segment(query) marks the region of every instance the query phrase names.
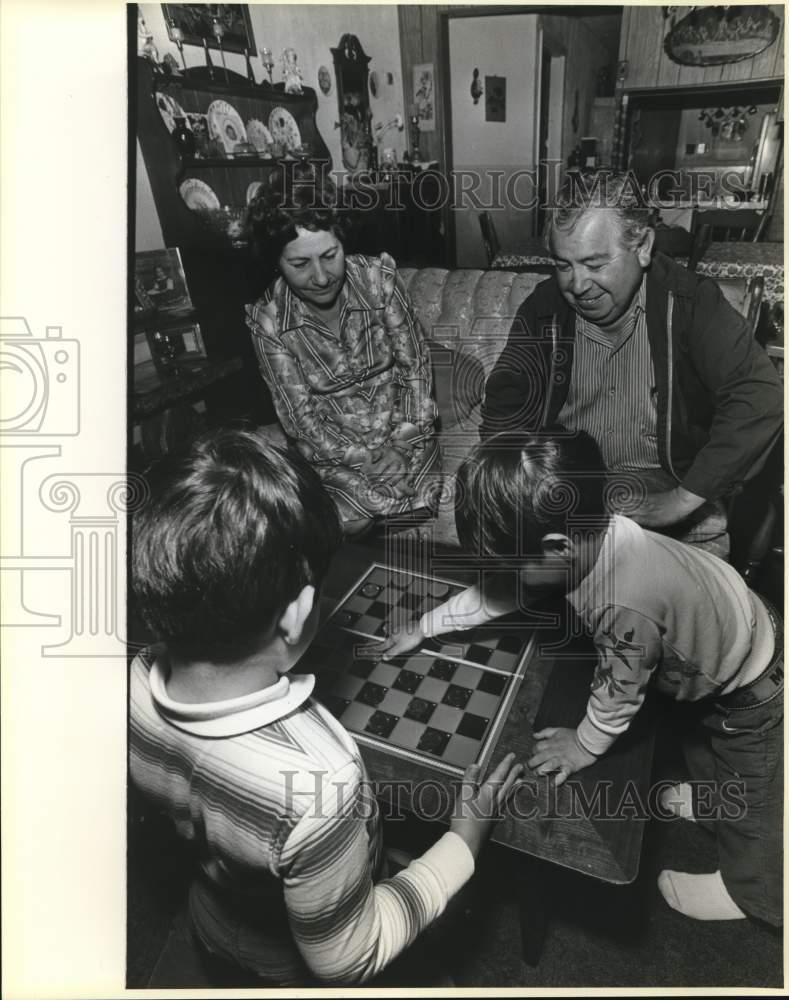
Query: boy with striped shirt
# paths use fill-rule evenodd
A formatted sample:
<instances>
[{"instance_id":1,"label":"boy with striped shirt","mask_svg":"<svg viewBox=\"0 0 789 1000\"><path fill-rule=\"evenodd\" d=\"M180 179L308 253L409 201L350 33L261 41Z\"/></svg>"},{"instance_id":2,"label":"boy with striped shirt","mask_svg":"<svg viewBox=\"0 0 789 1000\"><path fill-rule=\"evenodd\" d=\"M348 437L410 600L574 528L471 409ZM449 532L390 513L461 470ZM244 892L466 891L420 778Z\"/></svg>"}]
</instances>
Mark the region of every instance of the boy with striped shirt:
<instances>
[{"instance_id":1,"label":"boy with striped shirt","mask_svg":"<svg viewBox=\"0 0 789 1000\"><path fill-rule=\"evenodd\" d=\"M468 880L493 816L521 771L507 757L484 783L474 767L466 773L463 802L448 831L428 851L391 878L386 878L380 819L358 748L349 734L311 695L315 677L287 674L313 638L317 622L316 593L342 535L336 510L316 475L299 455L277 451L255 432L223 430L200 439L183 458L164 463L151 477L152 497L134 517L132 571L134 589L142 618L163 643L142 652L132 664L130 690L130 768L133 781L175 824L198 858L200 871L190 890L189 911L196 937L207 952L249 973L252 985L344 984L370 980L395 958L442 912L451 896Z\"/></svg>"}]
</instances>

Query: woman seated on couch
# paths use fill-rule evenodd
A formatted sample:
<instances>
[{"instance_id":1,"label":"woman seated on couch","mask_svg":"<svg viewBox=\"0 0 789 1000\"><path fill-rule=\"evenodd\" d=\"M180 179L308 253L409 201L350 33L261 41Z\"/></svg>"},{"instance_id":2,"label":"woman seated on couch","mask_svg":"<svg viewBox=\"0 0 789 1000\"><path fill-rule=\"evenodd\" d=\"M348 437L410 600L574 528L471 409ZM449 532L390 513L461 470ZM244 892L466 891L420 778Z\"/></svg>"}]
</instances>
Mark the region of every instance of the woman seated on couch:
<instances>
[{"instance_id":1,"label":"woman seated on couch","mask_svg":"<svg viewBox=\"0 0 789 1000\"><path fill-rule=\"evenodd\" d=\"M388 253L376 258L344 254L345 229L338 211L336 189L320 176L301 182L279 173L276 182L260 189L248 209L248 226L253 243L263 259L274 263L279 274L259 300L247 308L247 320L263 378L270 389L277 415L286 435L314 466L337 505L347 534L356 534L386 516L430 513L440 490L440 457L436 435L430 357L413 307Z\"/></svg>"}]
</instances>

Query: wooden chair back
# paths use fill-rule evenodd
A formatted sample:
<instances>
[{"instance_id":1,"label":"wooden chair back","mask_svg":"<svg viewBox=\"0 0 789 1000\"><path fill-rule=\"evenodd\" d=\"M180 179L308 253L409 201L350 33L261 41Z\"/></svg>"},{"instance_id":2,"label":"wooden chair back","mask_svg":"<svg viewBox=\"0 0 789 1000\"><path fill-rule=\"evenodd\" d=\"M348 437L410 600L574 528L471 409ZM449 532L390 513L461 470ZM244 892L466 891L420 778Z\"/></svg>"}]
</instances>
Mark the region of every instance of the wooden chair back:
<instances>
[{"instance_id":1,"label":"wooden chair back","mask_svg":"<svg viewBox=\"0 0 789 1000\"><path fill-rule=\"evenodd\" d=\"M715 210L695 210L692 217L691 232L693 240L688 268L694 270L710 243L726 241L755 242L761 238L766 226L769 216L767 212L734 208Z\"/></svg>"},{"instance_id":2,"label":"wooden chair back","mask_svg":"<svg viewBox=\"0 0 789 1000\"><path fill-rule=\"evenodd\" d=\"M479 221L483 244L488 262L488 266L492 266L494 260L500 251L500 245L494 223L491 215L488 211L484 211L479 214Z\"/></svg>"}]
</instances>

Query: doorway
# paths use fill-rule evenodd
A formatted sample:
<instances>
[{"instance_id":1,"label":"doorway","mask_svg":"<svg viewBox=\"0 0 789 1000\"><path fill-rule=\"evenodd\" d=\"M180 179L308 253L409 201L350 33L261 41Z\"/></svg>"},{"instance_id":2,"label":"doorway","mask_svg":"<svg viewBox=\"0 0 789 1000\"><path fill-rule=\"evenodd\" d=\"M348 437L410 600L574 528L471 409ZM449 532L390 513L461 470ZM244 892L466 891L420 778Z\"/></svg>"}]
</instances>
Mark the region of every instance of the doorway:
<instances>
[{"instance_id":1,"label":"doorway","mask_svg":"<svg viewBox=\"0 0 789 1000\"><path fill-rule=\"evenodd\" d=\"M448 42L452 167L455 177L455 204L453 211L457 267L486 268L488 263L482 243L479 221L480 211L489 211L502 246L513 246L532 235L535 217L540 75L540 30L538 14L517 13L456 17L449 19Z\"/></svg>"}]
</instances>

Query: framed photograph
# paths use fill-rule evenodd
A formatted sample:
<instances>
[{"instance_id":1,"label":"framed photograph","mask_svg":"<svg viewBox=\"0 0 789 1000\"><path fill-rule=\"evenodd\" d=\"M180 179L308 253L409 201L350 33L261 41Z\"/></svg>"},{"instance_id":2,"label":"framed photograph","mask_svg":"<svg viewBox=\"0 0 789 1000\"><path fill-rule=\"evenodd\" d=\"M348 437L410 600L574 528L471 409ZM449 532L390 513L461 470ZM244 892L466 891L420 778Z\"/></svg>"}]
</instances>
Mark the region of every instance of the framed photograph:
<instances>
[{"instance_id":1,"label":"framed photograph","mask_svg":"<svg viewBox=\"0 0 789 1000\"><path fill-rule=\"evenodd\" d=\"M134 379L135 391L147 391L160 385L161 376L170 377L198 372L208 361L199 324L190 323L136 333L134 337Z\"/></svg>"},{"instance_id":2,"label":"framed photograph","mask_svg":"<svg viewBox=\"0 0 789 1000\"><path fill-rule=\"evenodd\" d=\"M506 78L495 76L485 76L485 120L493 122L506 122Z\"/></svg>"},{"instance_id":3,"label":"framed photograph","mask_svg":"<svg viewBox=\"0 0 789 1000\"><path fill-rule=\"evenodd\" d=\"M160 372L167 375L184 374L200 370L208 362L199 323L191 323L178 326L169 326L165 328L148 331L148 343L154 364Z\"/></svg>"},{"instance_id":4,"label":"framed photograph","mask_svg":"<svg viewBox=\"0 0 789 1000\"><path fill-rule=\"evenodd\" d=\"M413 83L414 103L419 121L420 132L435 131L435 89L434 64L429 64L418 64L413 67Z\"/></svg>"},{"instance_id":5,"label":"framed photograph","mask_svg":"<svg viewBox=\"0 0 789 1000\"><path fill-rule=\"evenodd\" d=\"M157 314L171 316L175 318L187 315L193 311L193 305L188 289L180 254L178 247L142 252L135 254L135 284L137 305L151 303Z\"/></svg>"},{"instance_id":6,"label":"framed photograph","mask_svg":"<svg viewBox=\"0 0 789 1000\"><path fill-rule=\"evenodd\" d=\"M167 25L169 38L173 41L172 28L177 27L182 31L184 44L196 45L202 47L204 38L210 48L218 49L218 44L213 28L214 20L218 19L224 29L222 44L222 50L241 53L246 49L254 56L256 49L248 5L244 4L161 4Z\"/></svg>"}]
</instances>

